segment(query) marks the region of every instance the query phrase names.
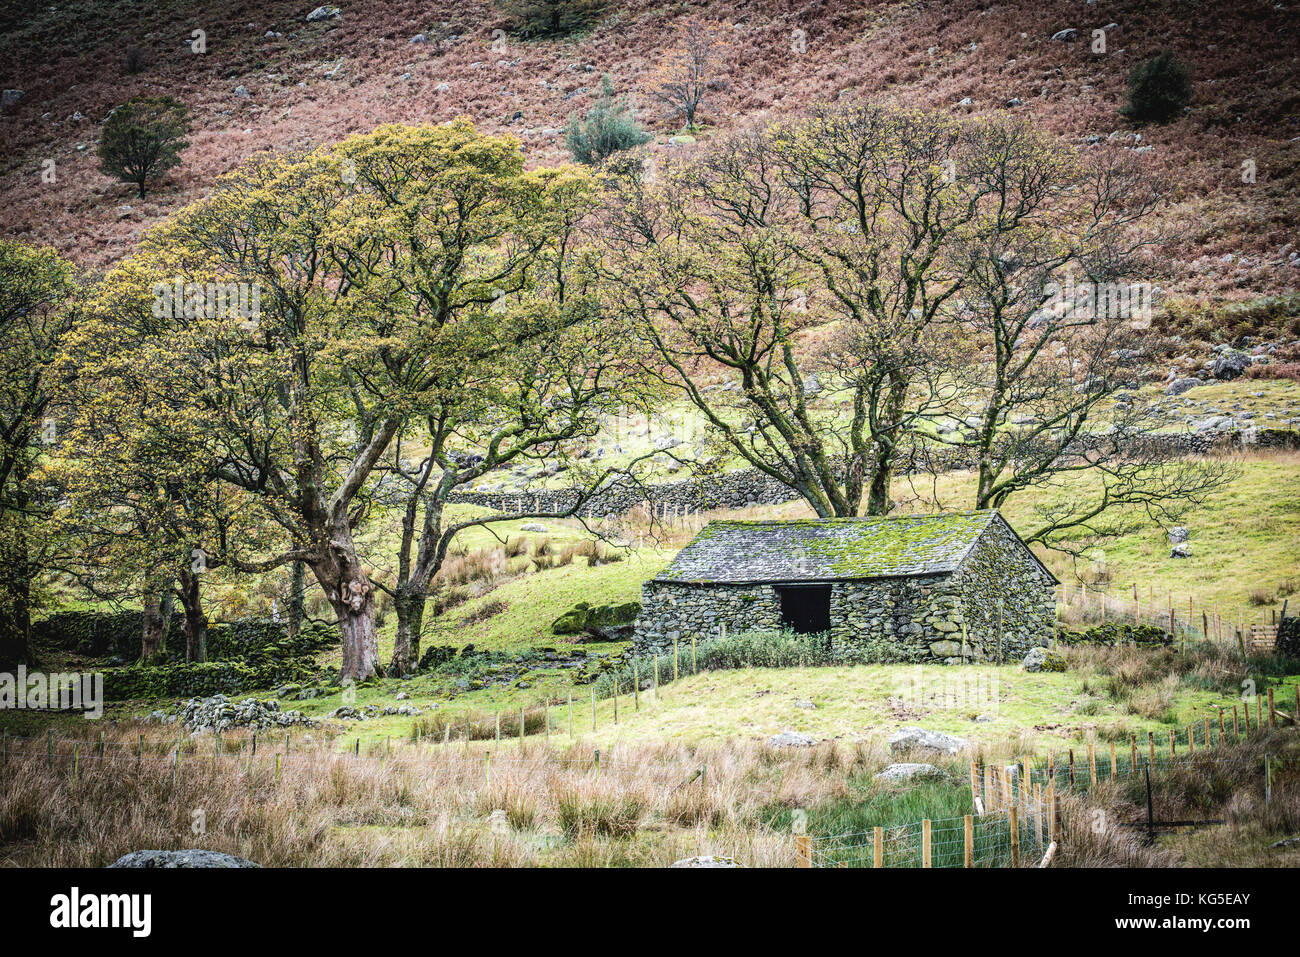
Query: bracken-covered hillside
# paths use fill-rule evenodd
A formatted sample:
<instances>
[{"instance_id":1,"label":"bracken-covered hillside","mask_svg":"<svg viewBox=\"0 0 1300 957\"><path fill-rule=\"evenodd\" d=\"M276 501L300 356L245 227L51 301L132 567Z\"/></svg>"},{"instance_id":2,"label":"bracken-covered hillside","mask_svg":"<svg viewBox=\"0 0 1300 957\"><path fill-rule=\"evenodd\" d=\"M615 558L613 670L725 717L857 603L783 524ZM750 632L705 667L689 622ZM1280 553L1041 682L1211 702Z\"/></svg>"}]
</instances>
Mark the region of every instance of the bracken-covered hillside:
<instances>
[{"instance_id":1,"label":"bracken-covered hillside","mask_svg":"<svg viewBox=\"0 0 1300 957\"><path fill-rule=\"evenodd\" d=\"M217 176L261 148L297 149L332 141L386 122L436 122L467 114L484 130L518 135L533 165L568 160L562 128L569 114L588 106L604 72L636 98L641 118L659 134L654 150L689 149L667 142L675 126L644 94L651 75L682 18L694 14L728 24L732 41L704 108L705 138L751 117L793 111L820 100L876 98L943 111L1019 114L1084 150L1097 136L1122 138L1164 183L1169 199L1162 221L1171 241L1160 281L1172 291L1244 299L1295 288L1300 271L1293 244L1300 190L1300 24L1285 3L1252 1L1178 2L1051 0L1002 3L973 0L855 4L838 0L681 3L611 0L592 28L568 40L518 41L509 18L488 2L341 2L341 18L308 24L312 2L14 2L1 2L0 81L25 95L0 116L4 156L0 179L5 235L54 245L89 268L107 266L127 254L143 229L206 190ZM142 93L172 94L190 105L195 127L181 167L143 201L98 171L95 149L105 115L125 98ZM1118 115L1131 65L1166 48L1177 52L1193 73L1196 95L1184 117L1166 126L1134 127ZM1091 32L1106 28L1106 53L1093 53ZM207 53L190 50L196 28L205 32ZM1242 182L1242 163L1254 160L1257 182ZM56 182L41 178L53 158ZM1073 39L1052 39L1072 27Z\"/></svg>"}]
</instances>

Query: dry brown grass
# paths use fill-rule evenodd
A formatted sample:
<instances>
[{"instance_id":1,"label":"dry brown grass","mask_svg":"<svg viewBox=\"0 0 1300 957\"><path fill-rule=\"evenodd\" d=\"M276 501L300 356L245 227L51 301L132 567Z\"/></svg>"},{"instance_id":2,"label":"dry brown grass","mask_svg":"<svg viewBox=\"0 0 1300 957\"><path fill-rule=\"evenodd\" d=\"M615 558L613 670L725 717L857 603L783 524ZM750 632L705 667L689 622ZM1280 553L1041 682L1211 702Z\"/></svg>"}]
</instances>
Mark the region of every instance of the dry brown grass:
<instances>
[{"instance_id":1,"label":"dry brown grass","mask_svg":"<svg viewBox=\"0 0 1300 957\"><path fill-rule=\"evenodd\" d=\"M832 744L796 752L775 752L756 744L618 746L603 754L598 775L586 747L558 749L535 745L492 755L458 746L398 746L385 758L379 748L358 754L340 753L320 735L296 737L277 777L275 746L264 732L256 759L249 754L250 734L228 734L217 758L212 738L187 739L178 770L169 751L178 740L153 727L139 759L135 737L124 731L108 742L105 760L96 758L97 741L88 735L79 750L77 775L73 775L71 742L63 741L50 768L41 741L11 742L9 771L0 782L0 863L28 866L102 866L133 849L205 847L246 857L268 866L524 866L540 864L662 865L689 854L728 854L754 865L788 865L793 851L789 837L771 833L759 822L760 810L775 803L803 806L850 793L850 775L880 766L886 759L878 746L838 747ZM207 830L194 834L195 812L202 812Z\"/></svg>"}]
</instances>

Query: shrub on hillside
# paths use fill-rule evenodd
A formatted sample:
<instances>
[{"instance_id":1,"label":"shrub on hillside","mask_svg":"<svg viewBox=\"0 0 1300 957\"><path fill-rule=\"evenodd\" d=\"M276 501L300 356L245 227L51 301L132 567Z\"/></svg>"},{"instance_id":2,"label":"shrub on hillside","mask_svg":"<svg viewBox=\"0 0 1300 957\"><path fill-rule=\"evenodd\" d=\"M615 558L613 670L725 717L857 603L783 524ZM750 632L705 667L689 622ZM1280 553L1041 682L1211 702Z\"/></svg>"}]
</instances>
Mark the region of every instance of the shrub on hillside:
<instances>
[{"instance_id":1,"label":"shrub on hillside","mask_svg":"<svg viewBox=\"0 0 1300 957\"><path fill-rule=\"evenodd\" d=\"M642 145L650 140L651 136L645 132L630 109L624 97L616 96L609 76L602 78L602 92L592 107L581 119L577 114L570 115L565 143L575 159L584 164L595 165L617 152Z\"/></svg>"},{"instance_id":2,"label":"shrub on hillside","mask_svg":"<svg viewBox=\"0 0 1300 957\"><path fill-rule=\"evenodd\" d=\"M1172 53L1165 51L1154 57L1134 65L1129 74L1127 103L1120 112L1131 119L1141 122L1165 122L1180 114L1192 96L1192 83L1186 67Z\"/></svg>"},{"instance_id":3,"label":"shrub on hillside","mask_svg":"<svg viewBox=\"0 0 1300 957\"><path fill-rule=\"evenodd\" d=\"M103 127L98 151L102 173L137 185L139 198L145 197L147 183L158 180L169 169L179 164L179 152L189 145L184 137L189 131L188 108L172 97L135 97L113 110Z\"/></svg>"},{"instance_id":4,"label":"shrub on hillside","mask_svg":"<svg viewBox=\"0 0 1300 957\"><path fill-rule=\"evenodd\" d=\"M513 21L515 33L523 37L564 37L589 25L601 14L605 5L604 0L501 0L500 9Z\"/></svg>"}]
</instances>

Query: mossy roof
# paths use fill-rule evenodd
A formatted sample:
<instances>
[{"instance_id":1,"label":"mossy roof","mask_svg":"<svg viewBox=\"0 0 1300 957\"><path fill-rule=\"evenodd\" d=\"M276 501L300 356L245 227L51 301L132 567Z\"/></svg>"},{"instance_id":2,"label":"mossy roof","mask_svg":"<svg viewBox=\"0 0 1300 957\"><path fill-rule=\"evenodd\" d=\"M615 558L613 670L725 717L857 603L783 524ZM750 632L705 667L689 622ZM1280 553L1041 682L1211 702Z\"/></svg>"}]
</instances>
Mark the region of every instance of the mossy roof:
<instances>
[{"instance_id":1,"label":"mossy roof","mask_svg":"<svg viewBox=\"0 0 1300 957\"><path fill-rule=\"evenodd\" d=\"M955 513L837 519L709 522L655 580L660 582L722 583L821 581L940 574L955 572L972 546L999 516L995 509Z\"/></svg>"}]
</instances>

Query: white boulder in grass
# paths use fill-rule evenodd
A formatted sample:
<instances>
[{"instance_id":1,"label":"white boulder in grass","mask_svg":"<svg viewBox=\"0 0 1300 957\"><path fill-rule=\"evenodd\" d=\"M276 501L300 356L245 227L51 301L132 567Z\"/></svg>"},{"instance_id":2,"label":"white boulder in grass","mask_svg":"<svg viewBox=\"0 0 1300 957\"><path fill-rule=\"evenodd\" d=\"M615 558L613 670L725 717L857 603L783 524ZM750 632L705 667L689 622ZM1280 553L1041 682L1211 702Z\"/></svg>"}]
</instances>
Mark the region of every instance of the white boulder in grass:
<instances>
[{"instance_id":1,"label":"white boulder in grass","mask_svg":"<svg viewBox=\"0 0 1300 957\"><path fill-rule=\"evenodd\" d=\"M875 780L886 781L909 781L915 778L924 778L940 776L942 773L940 769L928 763L895 763L888 766L875 776Z\"/></svg>"},{"instance_id":2,"label":"white boulder in grass","mask_svg":"<svg viewBox=\"0 0 1300 957\"><path fill-rule=\"evenodd\" d=\"M904 754L910 752L928 752L953 755L959 753L968 747L968 743L965 739L913 726L902 728L888 740L892 754Z\"/></svg>"},{"instance_id":3,"label":"white boulder in grass","mask_svg":"<svg viewBox=\"0 0 1300 957\"><path fill-rule=\"evenodd\" d=\"M802 733L787 729L779 734L771 736L767 742L768 746L781 748L796 747L808 747L816 744L815 739Z\"/></svg>"}]
</instances>

